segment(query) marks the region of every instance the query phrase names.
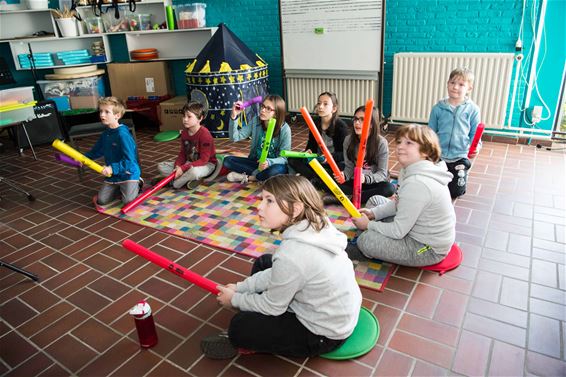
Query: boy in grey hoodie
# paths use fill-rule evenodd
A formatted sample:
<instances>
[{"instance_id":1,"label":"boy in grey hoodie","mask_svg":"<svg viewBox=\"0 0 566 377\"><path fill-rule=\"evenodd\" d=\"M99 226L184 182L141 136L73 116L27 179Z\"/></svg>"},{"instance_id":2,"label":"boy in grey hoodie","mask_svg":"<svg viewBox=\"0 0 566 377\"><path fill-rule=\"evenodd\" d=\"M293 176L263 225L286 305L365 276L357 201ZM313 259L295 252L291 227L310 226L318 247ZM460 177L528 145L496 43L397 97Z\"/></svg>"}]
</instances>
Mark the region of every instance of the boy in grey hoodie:
<instances>
[{"instance_id":1,"label":"boy in grey hoodie","mask_svg":"<svg viewBox=\"0 0 566 377\"><path fill-rule=\"evenodd\" d=\"M396 134L396 148L398 160L402 167L399 176L399 188L396 200L390 200L383 197L372 197L368 202L368 208L360 210L362 217L352 219L357 228L365 231L358 236L357 245L363 256L408 266L425 266L437 263L445 258L455 239L455 214L447 186L453 175L447 171L444 162L440 161L440 146L436 135L429 127L412 124L400 127ZM359 259L360 254L354 249L348 249L351 259Z\"/></svg>"},{"instance_id":2,"label":"boy in grey hoodie","mask_svg":"<svg viewBox=\"0 0 566 377\"><path fill-rule=\"evenodd\" d=\"M438 135L442 152L441 158L445 161L449 171L453 174L454 178L448 185L452 198L458 197L466 193L467 173L472 163L467 158L470 146L480 122L480 109L468 96L473 89L474 75L468 68L457 68L451 72L447 83L448 97L438 102L431 110L428 126ZM481 147L481 143L477 146Z\"/></svg>"},{"instance_id":3,"label":"boy in grey hoodie","mask_svg":"<svg viewBox=\"0 0 566 377\"><path fill-rule=\"evenodd\" d=\"M346 236L335 228L326 217L320 195L306 178L299 176L280 175L267 179L262 188L262 201L257 211L262 226L283 232L281 246L273 255L269 254L257 259L253 267L251 276L241 282L218 287L220 293L217 299L222 306L241 310L232 318L228 333L205 338L201 343L202 353L211 358L230 358L238 354L238 348L259 352L278 354L293 357L309 357L329 352L339 347L352 333L357 323L362 297L356 281L353 266L345 251L347 243Z\"/></svg>"}]
</instances>

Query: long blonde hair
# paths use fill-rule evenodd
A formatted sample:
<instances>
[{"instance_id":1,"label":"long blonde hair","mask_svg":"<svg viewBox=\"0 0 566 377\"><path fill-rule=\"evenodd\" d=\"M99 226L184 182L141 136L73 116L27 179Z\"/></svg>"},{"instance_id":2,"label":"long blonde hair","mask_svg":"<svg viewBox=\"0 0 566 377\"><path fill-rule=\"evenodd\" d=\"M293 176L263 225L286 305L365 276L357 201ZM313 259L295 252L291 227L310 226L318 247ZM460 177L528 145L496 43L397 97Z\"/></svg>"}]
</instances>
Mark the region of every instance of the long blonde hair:
<instances>
[{"instance_id":1,"label":"long blonde hair","mask_svg":"<svg viewBox=\"0 0 566 377\"><path fill-rule=\"evenodd\" d=\"M286 175L278 175L269 178L263 184L262 189L272 194L281 210L289 217L288 222L279 229L282 232L289 227L306 219L309 225L313 227L316 231L322 230L328 223L322 200L319 194L309 180L302 176ZM300 213L294 213L294 203L302 203L304 208Z\"/></svg>"}]
</instances>

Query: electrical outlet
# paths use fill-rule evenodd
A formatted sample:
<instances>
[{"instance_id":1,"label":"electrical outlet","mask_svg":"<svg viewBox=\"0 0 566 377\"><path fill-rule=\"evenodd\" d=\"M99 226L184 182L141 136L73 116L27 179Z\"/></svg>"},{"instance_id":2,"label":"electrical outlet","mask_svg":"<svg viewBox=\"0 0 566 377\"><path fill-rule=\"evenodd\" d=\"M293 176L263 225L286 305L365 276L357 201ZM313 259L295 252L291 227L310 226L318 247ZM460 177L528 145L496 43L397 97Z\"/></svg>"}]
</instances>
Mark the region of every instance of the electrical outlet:
<instances>
[{"instance_id":1,"label":"electrical outlet","mask_svg":"<svg viewBox=\"0 0 566 377\"><path fill-rule=\"evenodd\" d=\"M538 123L541 121L542 113L542 106L534 106L531 113L531 119L533 123Z\"/></svg>"}]
</instances>

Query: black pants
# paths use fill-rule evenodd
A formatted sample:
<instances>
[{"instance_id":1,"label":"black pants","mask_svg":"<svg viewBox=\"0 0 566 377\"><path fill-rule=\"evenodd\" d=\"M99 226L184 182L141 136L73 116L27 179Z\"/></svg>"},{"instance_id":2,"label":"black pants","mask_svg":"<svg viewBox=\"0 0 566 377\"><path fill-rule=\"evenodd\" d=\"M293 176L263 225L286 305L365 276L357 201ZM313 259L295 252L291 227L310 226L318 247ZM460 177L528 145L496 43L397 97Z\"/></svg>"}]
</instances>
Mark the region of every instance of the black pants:
<instances>
[{"instance_id":1,"label":"black pants","mask_svg":"<svg viewBox=\"0 0 566 377\"><path fill-rule=\"evenodd\" d=\"M471 166L470 160L466 158L462 158L454 162L446 162L447 167L449 172L453 174L453 179L448 185L451 197L454 199L465 194L466 190L467 181L468 175L468 171Z\"/></svg>"},{"instance_id":2,"label":"black pants","mask_svg":"<svg viewBox=\"0 0 566 377\"><path fill-rule=\"evenodd\" d=\"M375 195L380 195L388 198L392 196L395 192L395 187L392 183L385 181L371 184L362 184L361 203L365 203L371 197ZM345 195L353 195L353 180L349 180L344 183L339 185Z\"/></svg>"},{"instance_id":3,"label":"black pants","mask_svg":"<svg viewBox=\"0 0 566 377\"><path fill-rule=\"evenodd\" d=\"M308 179L312 182L314 181L317 183L316 187L321 186L319 185L325 186L316 173L309 164L309 159L305 158L288 158L288 162L289 166L302 176L306 177ZM329 165L325 163L322 163L323 168L333 177L333 173ZM344 168L344 162L337 162L338 168L342 171Z\"/></svg>"},{"instance_id":4,"label":"black pants","mask_svg":"<svg viewBox=\"0 0 566 377\"><path fill-rule=\"evenodd\" d=\"M334 340L312 333L299 321L294 313L288 311L278 316L270 316L254 312L241 311L232 318L228 331L230 341L235 347L242 348L258 352L277 354L290 357L310 357L329 352L339 347L346 340ZM267 254L257 259L252 268L252 274L272 267L272 254Z\"/></svg>"}]
</instances>

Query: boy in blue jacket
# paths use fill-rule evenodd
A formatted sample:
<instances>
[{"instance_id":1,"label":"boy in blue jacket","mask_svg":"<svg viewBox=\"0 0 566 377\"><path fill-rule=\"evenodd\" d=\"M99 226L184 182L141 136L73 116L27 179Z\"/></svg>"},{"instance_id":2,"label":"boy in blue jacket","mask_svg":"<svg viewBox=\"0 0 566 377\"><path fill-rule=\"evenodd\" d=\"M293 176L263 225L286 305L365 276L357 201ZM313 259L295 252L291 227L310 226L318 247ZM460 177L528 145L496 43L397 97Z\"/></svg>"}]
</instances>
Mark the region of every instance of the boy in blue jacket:
<instances>
[{"instance_id":1,"label":"boy in blue jacket","mask_svg":"<svg viewBox=\"0 0 566 377\"><path fill-rule=\"evenodd\" d=\"M143 183L140 177L141 172L137 157L137 148L134 140L127 126L119 123L120 118L125 114L125 107L122 101L115 97L99 98L98 105L100 120L107 127L91 150L84 155L94 160L104 155L105 163L102 173L107 177L98 193L97 200L98 205L104 205L114 200L119 188L122 202L126 204L136 198Z\"/></svg>"},{"instance_id":2,"label":"boy in blue jacket","mask_svg":"<svg viewBox=\"0 0 566 377\"><path fill-rule=\"evenodd\" d=\"M466 68L456 68L450 74L447 85L448 97L438 102L431 110L428 126L438 135L442 152L441 158L445 161L449 171L454 175L448 186L452 199L456 198L466 193L467 173L471 164L467 157L471 142L476 132L477 127L480 122L480 109L468 96L473 89L474 75L472 71Z\"/></svg>"}]
</instances>

